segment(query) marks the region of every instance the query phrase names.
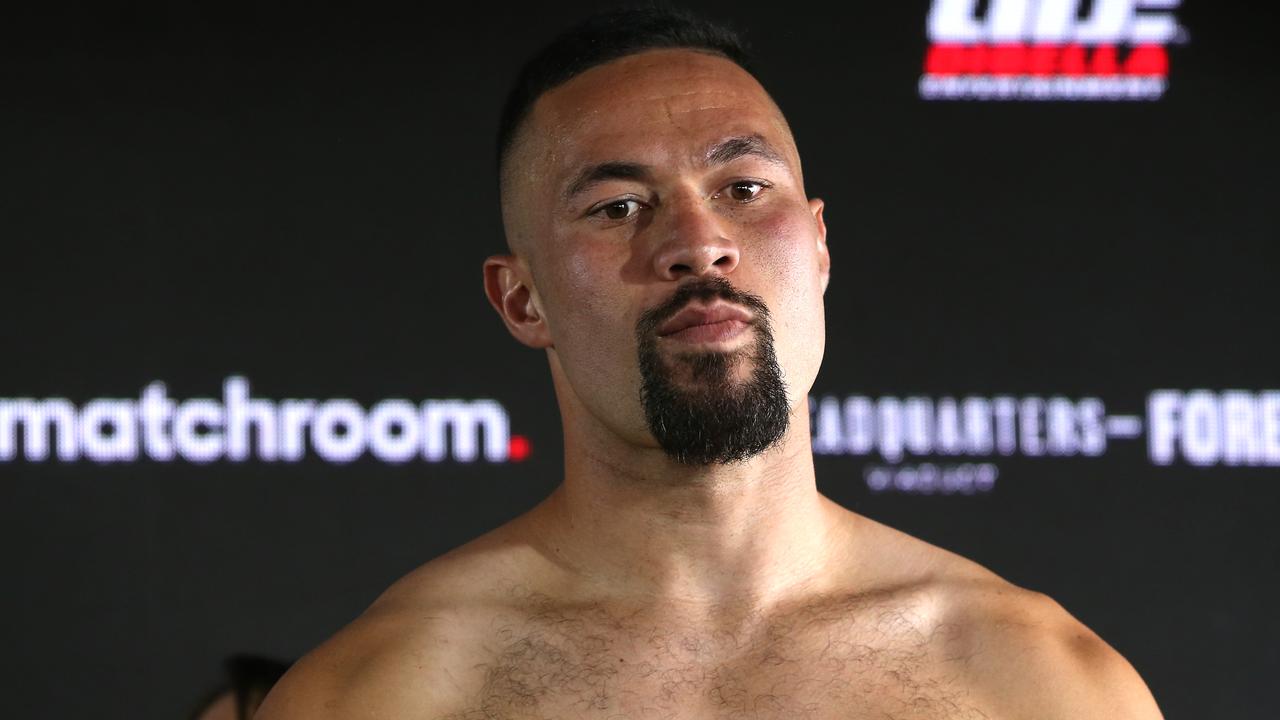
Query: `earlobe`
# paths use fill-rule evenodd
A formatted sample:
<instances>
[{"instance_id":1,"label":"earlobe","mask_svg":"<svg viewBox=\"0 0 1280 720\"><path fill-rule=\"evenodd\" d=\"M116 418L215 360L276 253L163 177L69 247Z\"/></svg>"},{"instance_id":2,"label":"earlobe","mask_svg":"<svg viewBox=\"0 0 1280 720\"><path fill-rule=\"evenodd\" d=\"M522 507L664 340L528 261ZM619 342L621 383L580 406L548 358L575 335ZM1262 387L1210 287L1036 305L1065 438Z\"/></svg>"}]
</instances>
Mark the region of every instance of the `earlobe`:
<instances>
[{"instance_id":1,"label":"earlobe","mask_svg":"<svg viewBox=\"0 0 1280 720\"><path fill-rule=\"evenodd\" d=\"M816 240L819 270L824 295L829 283L830 273L830 257L827 242L827 231L823 214L825 204L821 199L814 198L809 200L810 208L815 220Z\"/></svg>"},{"instance_id":2,"label":"earlobe","mask_svg":"<svg viewBox=\"0 0 1280 720\"><path fill-rule=\"evenodd\" d=\"M544 348L551 345L549 333L542 313L539 308L535 293L527 270L517 255L496 255L488 258L484 264L484 283L486 295L490 303L498 313L514 338L529 347Z\"/></svg>"}]
</instances>

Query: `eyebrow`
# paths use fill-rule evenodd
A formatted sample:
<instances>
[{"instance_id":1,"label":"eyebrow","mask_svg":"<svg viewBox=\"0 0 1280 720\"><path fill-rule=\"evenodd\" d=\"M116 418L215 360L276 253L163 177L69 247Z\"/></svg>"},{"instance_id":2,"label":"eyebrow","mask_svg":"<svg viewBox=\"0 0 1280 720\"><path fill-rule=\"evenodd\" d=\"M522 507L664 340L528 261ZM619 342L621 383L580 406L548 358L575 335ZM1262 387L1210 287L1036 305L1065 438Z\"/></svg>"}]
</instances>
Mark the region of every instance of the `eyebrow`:
<instances>
[{"instance_id":1,"label":"eyebrow","mask_svg":"<svg viewBox=\"0 0 1280 720\"><path fill-rule=\"evenodd\" d=\"M707 165L722 165L746 156L755 156L773 164L785 166L785 160L760 134L727 138L717 143L708 150L705 156Z\"/></svg>"},{"instance_id":2,"label":"eyebrow","mask_svg":"<svg viewBox=\"0 0 1280 720\"><path fill-rule=\"evenodd\" d=\"M575 177L566 190L563 197L566 202L589 189L595 185L605 181L618 179L627 180L645 180L650 178L651 174L649 167L638 163L614 161L594 165L587 167Z\"/></svg>"},{"instance_id":3,"label":"eyebrow","mask_svg":"<svg viewBox=\"0 0 1280 720\"><path fill-rule=\"evenodd\" d=\"M753 156L782 167L787 167L784 158L761 135L748 135L728 138L715 143L704 153L704 165L709 166L723 165L744 157ZM610 180L648 180L653 176L651 167L640 163L617 161L611 161L588 166L576 175L563 194L563 199L566 203L597 184Z\"/></svg>"}]
</instances>

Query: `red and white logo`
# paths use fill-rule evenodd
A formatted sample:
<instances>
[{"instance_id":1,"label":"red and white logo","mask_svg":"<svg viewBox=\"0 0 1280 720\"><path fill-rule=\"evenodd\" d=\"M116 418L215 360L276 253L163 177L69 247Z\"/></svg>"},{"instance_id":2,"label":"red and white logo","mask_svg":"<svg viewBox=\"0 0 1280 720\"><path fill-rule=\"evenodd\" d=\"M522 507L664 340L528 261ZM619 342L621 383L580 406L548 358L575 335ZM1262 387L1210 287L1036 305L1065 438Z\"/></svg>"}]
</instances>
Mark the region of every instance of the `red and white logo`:
<instances>
[{"instance_id":1,"label":"red and white logo","mask_svg":"<svg viewBox=\"0 0 1280 720\"><path fill-rule=\"evenodd\" d=\"M981 0L934 0L927 19L928 44L919 89L921 97L928 100L1152 100L1161 97L1167 87L1169 67L1167 45L1186 41L1187 34L1173 15L1181 0L991 0L981 14Z\"/></svg>"}]
</instances>

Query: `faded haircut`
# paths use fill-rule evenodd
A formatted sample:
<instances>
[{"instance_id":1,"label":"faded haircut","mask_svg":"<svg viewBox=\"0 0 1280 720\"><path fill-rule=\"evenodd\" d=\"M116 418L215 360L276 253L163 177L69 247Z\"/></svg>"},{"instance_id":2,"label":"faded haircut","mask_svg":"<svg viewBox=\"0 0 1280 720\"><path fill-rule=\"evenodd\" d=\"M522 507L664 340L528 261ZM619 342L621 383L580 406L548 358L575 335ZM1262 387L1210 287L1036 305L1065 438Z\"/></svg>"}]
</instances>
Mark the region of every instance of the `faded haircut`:
<instances>
[{"instance_id":1,"label":"faded haircut","mask_svg":"<svg viewBox=\"0 0 1280 720\"><path fill-rule=\"evenodd\" d=\"M500 174L518 131L534 104L542 95L590 69L620 58L654 49L689 49L719 55L752 73L745 44L738 34L730 28L695 15L685 10L656 5L611 8L591 16L557 37L525 63L507 97L502 111L497 138L497 167Z\"/></svg>"}]
</instances>

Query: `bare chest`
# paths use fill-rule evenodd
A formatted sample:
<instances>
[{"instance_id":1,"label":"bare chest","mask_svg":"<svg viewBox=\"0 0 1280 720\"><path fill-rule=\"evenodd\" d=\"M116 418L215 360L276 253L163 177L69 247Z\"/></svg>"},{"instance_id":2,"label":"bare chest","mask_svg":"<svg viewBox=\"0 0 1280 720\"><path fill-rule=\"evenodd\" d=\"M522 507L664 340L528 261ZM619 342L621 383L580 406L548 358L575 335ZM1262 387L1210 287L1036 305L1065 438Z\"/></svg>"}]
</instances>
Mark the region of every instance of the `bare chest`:
<instances>
[{"instance_id":1,"label":"bare chest","mask_svg":"<svg viewBox=\"0 0 1280 720\"><path fill-rule=\"evenodd\" d=\"M489 661L475 667L479 690L471 707L447 720L505 720L586 718L616 720L749 718L753 720L917 720L986 718L955 681L956 669L948 658L947 632L902 609L844 614L851 608L810 609L733 631L715 631L684 623L655 623L603 613L550 613L498 629Z\"/></svg>"}]
</instances>

